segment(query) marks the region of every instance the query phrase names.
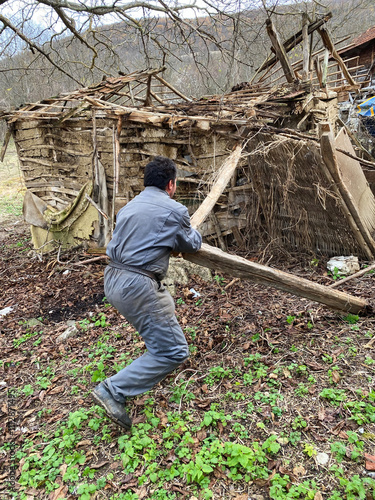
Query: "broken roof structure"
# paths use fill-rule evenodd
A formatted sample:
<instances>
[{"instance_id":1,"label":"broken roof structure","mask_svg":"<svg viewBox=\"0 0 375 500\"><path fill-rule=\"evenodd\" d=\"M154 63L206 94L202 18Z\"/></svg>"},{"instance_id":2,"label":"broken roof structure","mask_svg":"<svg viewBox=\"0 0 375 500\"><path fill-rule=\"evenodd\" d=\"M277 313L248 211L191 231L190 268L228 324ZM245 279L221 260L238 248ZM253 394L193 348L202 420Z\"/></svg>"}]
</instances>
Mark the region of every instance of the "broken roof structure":
<instances>
[{"instance_id":1,"label":"broken roof structure","mask_svg":"<svg viewBox=\"0 0 375 500\"><path fill-rule=\"evenodd\" d=\"M209 215L199 227L204 239L225 249L229 238L242 248L252 250L278 245L289 251L305 251L331 255L352 254L371 260L375 255L375 198L367 183L348 132L337 125L337 100L340 93L359 86L344 66L324 26L326 17L311 23L305 22L300 33L282 45L272 24L268 23L268 30L276 55L267 59L252 82L240 84L227 93L191 99L164 80L161 68L106 79L95 85L25 106L2 114L8 125L7 139L13 135L27 189L24 206L24 217L30 224L35 247L41 251L51 249L53 245L76 245L85 242L90 246L105 246L111 236L117 211L143 189L143 169L149 159L158 154L173 158L177 166L179 183L178 199L187 206L191 215L206 197L216 179L222 175L225 162L233 151L240 149L230 180L223 188ZM324 53L326 48L343 70L342 85L333 88L327 83ZM308 49L309 37L317 29L326 47L314 54ZM287 52L302 41L304 59L289 63ZM315 73L310 70L315 60Z\"/></svg>"},{"instance_id":2,"label":"broken roof structure","mask_svg":"<svg viewBox=\"0 0 375 500\"><path fill-rule=\"evenodd\" d=\"M346 65L353 75L355 75L357 81L361 83L361 88L375 85L375 25L354 39L348 46L341 48L338 52L344 60Z\"/></svg>"}]
</instances>

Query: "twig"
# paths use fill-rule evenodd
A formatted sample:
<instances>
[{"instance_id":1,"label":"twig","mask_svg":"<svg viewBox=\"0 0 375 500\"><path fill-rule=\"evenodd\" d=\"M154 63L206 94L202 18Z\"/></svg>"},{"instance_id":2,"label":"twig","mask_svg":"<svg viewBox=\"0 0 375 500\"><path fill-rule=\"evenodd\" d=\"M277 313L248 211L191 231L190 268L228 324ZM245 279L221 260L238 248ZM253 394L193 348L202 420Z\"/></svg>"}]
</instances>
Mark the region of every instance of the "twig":
<instances>
[{"instance_id":1,"label":"twig","mask_svg":"<svg viewBox=\"0 0 375 500\"><path fill-rule=\"evenodd\" d=\"M223 290L226 290L232 286L234 284L239 281L240 281L240 278L235 278L223 288L225 289Z\"/></svg>"},{"instance_id":2,"label":"twig","mask_svg":"<svg viewBox=\"0 0 375 500\"><path fill-rule=\"evenodd\" d=\"M85 197L104 218L108 220L109 218L107 214L100 209L100 208L94 200L87 194L85 194Z\"/></svg>"},{"instance_id":3,"label":"twig","mask_svg":"<svg viewBox=\"0 0 375 500\"><path fill-rule=\"evenodd\" d=\"M94 258L83 261L82 261L75 263L70 264L72 265L82 265L97 261L105 259L109 259L110 258L106 255L101 255L103 256L94 257Z\"/></svg>"},{"instance_id":4,"label":"twig","mask_svg":"<svg viewBox=\"0 0 375 500\"><path fill-rule=\"evenodd\" d=\"M373 169L375 169L375 163L361 158L346 151L340 148L336 148L336 150L349 157L356 160L363 165L364 165Z\"/></svg>"},{"instance_id":5,"label":"twig","mask_svg":"<svg viewBox=\"0 0 375 500\"><path fill-rule=\"evenodd\" d=\"M352 275L335 282L333 284L329 285L329 288L333 288L338 286L348 281L356 278L361 276L374 269L375 269L375 263L363 269Z\"/></svg>"}]
</instances>

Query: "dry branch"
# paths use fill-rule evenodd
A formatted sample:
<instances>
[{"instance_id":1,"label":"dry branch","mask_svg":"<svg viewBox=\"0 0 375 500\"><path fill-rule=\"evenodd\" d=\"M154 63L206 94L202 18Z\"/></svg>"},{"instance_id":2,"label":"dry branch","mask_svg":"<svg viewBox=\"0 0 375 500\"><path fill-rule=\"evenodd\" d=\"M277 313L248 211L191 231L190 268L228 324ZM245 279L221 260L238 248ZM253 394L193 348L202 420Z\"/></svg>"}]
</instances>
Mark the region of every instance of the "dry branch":
<instances>
[{"instance_id":1,"label":"dry branch","mask_svg":"<svg viewBox=\"0 0 375 500\"><path fill-rule=\"evenodd\" d=\"M372 264L366 268L361 270L354 274L342 279L337 281L330 285L329 284L329 288L334 288L339 286L351 280L359 277L374 269L375 269L375 264Z\"/></svg>"}]
</instances>

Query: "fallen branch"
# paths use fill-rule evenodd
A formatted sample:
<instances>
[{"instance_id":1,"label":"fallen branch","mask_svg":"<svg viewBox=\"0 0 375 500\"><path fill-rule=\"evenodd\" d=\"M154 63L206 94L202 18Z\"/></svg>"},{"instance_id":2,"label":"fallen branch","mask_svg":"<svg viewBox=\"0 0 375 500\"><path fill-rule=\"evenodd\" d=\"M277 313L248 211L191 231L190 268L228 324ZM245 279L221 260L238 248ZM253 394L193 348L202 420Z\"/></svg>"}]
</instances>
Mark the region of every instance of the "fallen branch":
<instances>
[{"instance_id":1,"label":"fallen branch","mask_svg":"<svg viewBox=\"0 0 375 500\"><path fill-rule=\"evenodd\" d=\"M375 269L375 263L368 267L359 271L356 273L333 283L334 284L329 285L329 288L334 288L341 285L342 284L348 282L348 281L359 277L374 269Z\"/></svg>"},{"instance_id":2,"label":"fallen branch","mask_svg":"<svg viewBox=\"0 0 375 500\"><path fill-rule=\"evenodd\" d=\"M102 255L102 256L95 257L87 260L74 263L70 263L69 265L83 265L101 260L108 259L110 258L106 255Z\"/></svg>"},{"instance_id":3,"label":"fallen branch","mask_svg":"<svg viewBox=\"0 0 375 500\"><path fill-rule=\"evenodd\" d=\"M357 160L360 164L364 165L373 169L375 169L375 162L373 162L363 159L344 150L340 148L336 148L336 151L338 151L353 159Z\"/></svg>"}]
</instances>

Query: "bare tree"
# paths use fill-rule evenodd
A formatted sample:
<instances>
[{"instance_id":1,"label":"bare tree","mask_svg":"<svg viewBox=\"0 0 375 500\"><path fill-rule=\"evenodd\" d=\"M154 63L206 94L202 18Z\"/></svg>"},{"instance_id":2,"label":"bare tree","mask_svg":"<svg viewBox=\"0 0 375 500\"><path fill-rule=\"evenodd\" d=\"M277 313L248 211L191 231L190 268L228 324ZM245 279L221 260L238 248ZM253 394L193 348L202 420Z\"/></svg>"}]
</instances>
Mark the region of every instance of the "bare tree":
<instances>
[{"instance_id":1,"label":"bare tree","mask_svg":"<svg viewBox=\"0 0 375 500\"><path fill-rule=\"evenodd\" d=\"M349 19L356 19L356 34L362 30L358 20L366 8L366 23L375 22L373 0L313 0L309 2L289 0L90 0L0 0L0 87L9 105L16 105L61 91L92 83L106 75L112 75L141 68L166 65L170 74L193 93L222 91L241 80L249 80L257 67L261 65L269 50L270 43L264 28L266 19L272 17L284 40L300 29L301 13L306 12L311 19L329 9L336 9L337 17L333 17L331 32L344 30L343 18L349 31Z\"/></svg>"}]
</instances>

